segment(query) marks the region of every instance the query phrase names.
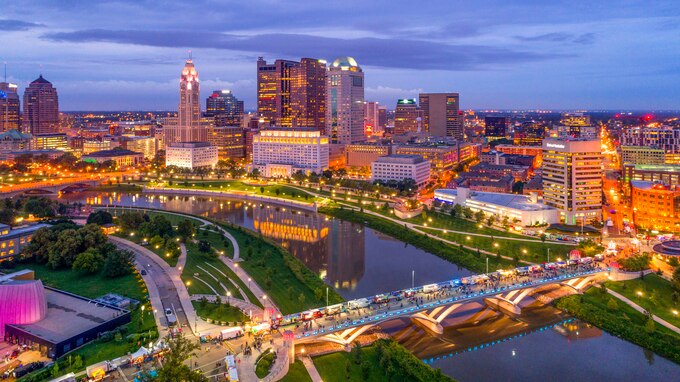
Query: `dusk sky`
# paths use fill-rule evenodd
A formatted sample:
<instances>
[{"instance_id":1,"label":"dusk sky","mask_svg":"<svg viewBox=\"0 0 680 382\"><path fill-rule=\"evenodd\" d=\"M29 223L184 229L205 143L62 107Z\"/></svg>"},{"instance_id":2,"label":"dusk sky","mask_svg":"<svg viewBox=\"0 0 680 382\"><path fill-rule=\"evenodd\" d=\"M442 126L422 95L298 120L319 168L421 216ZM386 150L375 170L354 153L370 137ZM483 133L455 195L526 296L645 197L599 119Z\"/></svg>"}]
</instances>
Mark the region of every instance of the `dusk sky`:
<instances>
[{"instance_id":1,"label":"dusk sky","mask_svg":"<svg viewBox=\"0 0 680 382\"><path fill-rule=\"evenodd\" d=\"M251 110L256 107L256 58L262 55L266 59L312 57L331 61L338 56L353 56L365 72L366 100L377 100L393 109L397 98L414 98L421 92L459 91L462 108L641 109L680 109L680 6L677 1L465 1L443 0L407 1L396 0L292 1L259 0L239 1L120 1L100 2L80 0L44 1L4 1L0 13L0 59L8 63L8 79L19 84L21 90L41 73L58 88L61 110L176 110L179 94L179 74L190 49L201 79L202 98L217 89L231 89Z\"/></svg>"}]
</instances>

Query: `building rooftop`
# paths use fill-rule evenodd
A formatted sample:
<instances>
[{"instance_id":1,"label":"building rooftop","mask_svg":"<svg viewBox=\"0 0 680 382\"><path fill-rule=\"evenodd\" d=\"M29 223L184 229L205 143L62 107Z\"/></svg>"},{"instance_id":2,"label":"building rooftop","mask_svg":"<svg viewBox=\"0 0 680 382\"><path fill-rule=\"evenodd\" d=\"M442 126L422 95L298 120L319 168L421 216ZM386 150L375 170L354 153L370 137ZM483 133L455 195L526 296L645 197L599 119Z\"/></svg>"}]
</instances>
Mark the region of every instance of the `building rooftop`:
<instances>
[{"instance_id":1,"label":"building rooftop","mask_svg":"<svg viewBox=\"0 0 680 382\"><path fill-rule=\"evenodd\" d=\"M59 343L113 319L125 313L126 311L107 306L84 298L48 288L44 290L48 308L46 318L35 323L23 325L15 324L7 324L7 326L15 327L53 343Z\"/></svg>"},{"instance_id":2,"label":"building rooftop","mask_svg":"<svg viewBox=\"0 0 680 382\"><path fill-rule=\"evenodd\" d=\"M382 156L376 159L375 162L380 163L390 163L411 164L415 164L420 163L425 161L422 156L417 155L397 154L391 154L393 155Z\"/></svg>"},{"instance_id":3,"label":"building rooftop","mask_svg":"<svg viewBox=\"0 0 680 382\"><path fill-rule=\"evenodd\" d=\"M470 191L469 198L474 201L500 206L512 209L527 211L554 210L555 208L539 202L537 203L532 202L530 196L524 195L510 194L490 192ZM452 196L458 196L458 189L439 189L434 192Z\"/></svg>"},{"instance_id":4,"label":"building rooftop","mask_svg":"<svg viewBox=\"0 0 680 382\"><path fill-rule=\"evenodd\" d=\"M37 224L10 229L9 233L5 235L0 235L0 239L5 239L9 238L16 237L29 233L34 232L41 228L46 227L50 227L50 225L40 223L42 224Z\"/></svg>"},{"instance_id":5,"label":"building rooftop","mask_svg":"<svg viewBox=\"0 0 680 382\"><path fill-rule=\"evenodd\" d=\"M0 140L7 139L22 140L31 139L32 135L31 134L23 133L18 130L14 129L11 129L6 131L2 133L0 133Z\"/></svg>"},{"instance_id":6,"label":"building rooftop","mask_svg":"<svg viewBox=\"0 0 680 382\"><path fill-rule=\"evenodd\" d=\"M138 155L142 155L141 153L129 150L123 149L113 149L111 150L103 150L90 153L82 156L85 157L94 157L92 158L101 157L114 157L119 156Z\"/></svg>"}]
</instances>

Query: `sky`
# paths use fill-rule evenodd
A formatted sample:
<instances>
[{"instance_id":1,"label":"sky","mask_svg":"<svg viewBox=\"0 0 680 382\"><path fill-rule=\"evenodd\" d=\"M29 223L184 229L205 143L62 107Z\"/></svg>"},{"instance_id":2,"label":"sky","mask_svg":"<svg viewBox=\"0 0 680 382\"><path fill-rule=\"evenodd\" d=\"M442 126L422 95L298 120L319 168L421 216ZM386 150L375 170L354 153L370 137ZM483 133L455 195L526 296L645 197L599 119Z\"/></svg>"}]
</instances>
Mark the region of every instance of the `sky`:
<instances>
[{"instance_id":1,"label":"sky","mask_svg":"<svg viewBox=\"0 0 680 382\"><path fill-rule=\"evenodd\" d=\"M680 4L676 1L587 0L555 1L361 0L326 1L312 0L215 0L167 1L17 0L4 2L0 10L0 60L7 62L7 79L23 88L41 73L58 88L61 110L171 110L177 108L180 72L190 50L201 80L201 91L204 98L216 89L228 89L245 102L246 109L256 109L256 59L263 55L268 61L309 57L331 61L340 56L353 56L365 72L365 99L394 107L398 98L416 98L419 92L459 92L462 109L578 109L641 110L680 109Z\"/></svg>"}]
</instances>

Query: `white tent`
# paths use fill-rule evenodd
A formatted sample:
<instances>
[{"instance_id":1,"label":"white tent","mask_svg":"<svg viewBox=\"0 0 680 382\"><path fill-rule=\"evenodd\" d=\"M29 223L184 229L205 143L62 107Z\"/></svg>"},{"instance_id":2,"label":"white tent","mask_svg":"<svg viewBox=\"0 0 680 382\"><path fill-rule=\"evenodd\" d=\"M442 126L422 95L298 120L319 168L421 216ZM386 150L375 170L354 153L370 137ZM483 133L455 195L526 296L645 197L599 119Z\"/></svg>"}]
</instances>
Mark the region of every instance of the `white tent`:
<instances>
[{"instance_id":1,"label":"white tent","mask_svg":"<svg viewBox=\"0 0 680 382\"><path fill-rule=\"evenodd\" d=\"M130 358L134 360L135 359L146 356L146 355L150 354L150 351L144 347L142 346L135 352L131 354Z\"/></svg>"}]
</instances>

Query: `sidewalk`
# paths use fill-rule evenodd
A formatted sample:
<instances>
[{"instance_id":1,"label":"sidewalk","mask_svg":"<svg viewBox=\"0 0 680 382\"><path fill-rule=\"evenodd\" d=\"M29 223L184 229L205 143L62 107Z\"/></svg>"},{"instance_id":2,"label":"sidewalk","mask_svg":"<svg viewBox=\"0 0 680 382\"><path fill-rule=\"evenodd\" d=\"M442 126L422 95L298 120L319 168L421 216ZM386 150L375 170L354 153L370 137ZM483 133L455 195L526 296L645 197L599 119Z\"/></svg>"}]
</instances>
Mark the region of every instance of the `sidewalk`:
<instances>
[{"instance_id":1,"label":"sidewalk","mask_svg":"<svg viewBox=\"0 0 680 382\"><path fill-rule=\"evenodd\" d=\"M265 299L263 298L266 294L263 290L254 280L248 281L249 276L247 274L244 270L237 266L237 263L223 256L220 256L221 261L231 269L243 283L244 282L247 286L248 284L250 289L257 298L258 300L265 308L270 307L274 308L274 315L282 314L276 305L269 297Z\"/></svg>"},{"instance_id":2,"label":"sidewalk","mask_svg":"<svg viewBox=\"0 0 680 382\"><path fill-rule=\"evenodd\" d=\"M299 358L302 362L310 376L313 382L323 382L319 373L310 357L304 356L306 357L299 357Z\"/></svg>"},{"instance_id":3,"label":"sidewalk","mask_svg":"<svg viewBox=\"0 0 680 382\"><path fill-rule=\"evenodd\" d=\"M187 252L186 247L184 243L180 243L180 246L181 252L176 265L175 268L177 268L180 274L181 274L185 267L187 259Z\"/></svg>"},{"instance_id":4,"label":"sidewalk","mask_svg":"<svg viewBox=\"0 0 680 382\"><path fill-rule=\"evenodd\" d=\"M609 289L606 289L608 293L624 302L637 311L644 314L648 311L626 297L620 294ZM680 334L680 328L679 328L668 322L653 314L654 321L675 332Z\"/></svg>"}]
</instances>

